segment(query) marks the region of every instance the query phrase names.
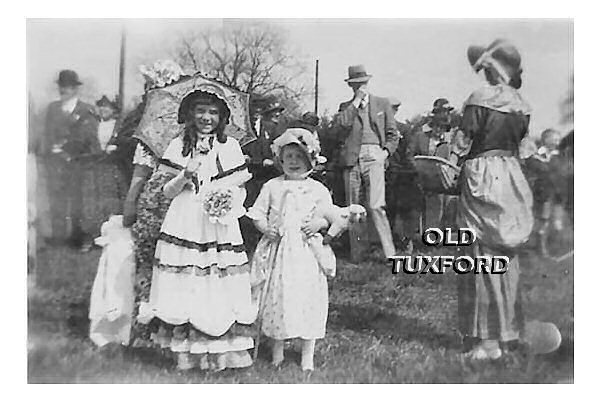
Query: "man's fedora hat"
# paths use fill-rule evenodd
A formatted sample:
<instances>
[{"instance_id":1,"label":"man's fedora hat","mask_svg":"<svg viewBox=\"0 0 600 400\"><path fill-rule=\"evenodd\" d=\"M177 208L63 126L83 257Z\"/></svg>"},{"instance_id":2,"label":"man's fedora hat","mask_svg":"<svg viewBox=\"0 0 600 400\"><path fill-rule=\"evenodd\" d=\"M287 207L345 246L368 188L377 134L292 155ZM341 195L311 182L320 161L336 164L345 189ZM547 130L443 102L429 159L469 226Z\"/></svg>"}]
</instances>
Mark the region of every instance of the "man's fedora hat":
<instances>
[{"instance_id":1,"label":"man's fedora hat","mask_svg":"<svg viewBox=\"0 0 600 400\"><path fill-rule=\"evenodd\" d=\"M62 87L73 86L77 86L82 85L82 83L79 79L78 75L75 71L71 70L62 70L59 74L57 82L58 85Z\"/></svg>"},{"instance_id":2,"label":"man's fedora hat","mask_svg":"<svg viewBox=\"0 0 600 400\"><path fill-rule=\"evenodd\" d=\"M344 81L349 83L353 83L368 82L372 75L367 74L365 67L361 65L348 66L348 78Z\"/></svg>"}]
</instances>

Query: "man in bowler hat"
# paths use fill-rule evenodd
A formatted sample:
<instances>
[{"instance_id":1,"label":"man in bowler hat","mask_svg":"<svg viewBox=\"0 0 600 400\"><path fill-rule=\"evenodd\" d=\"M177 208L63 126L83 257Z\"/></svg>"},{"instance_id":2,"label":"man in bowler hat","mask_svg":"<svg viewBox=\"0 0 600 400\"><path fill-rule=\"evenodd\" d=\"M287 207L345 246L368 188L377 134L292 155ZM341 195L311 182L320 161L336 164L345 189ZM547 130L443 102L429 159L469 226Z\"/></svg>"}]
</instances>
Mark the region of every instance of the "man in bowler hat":
<instances>
[{"instance_id":1,"label":"man in bowler hat","mask_svg":"<svg viewBox=\"0 0 600 400\"><path fill-rule=\"evenodd\" d=\"M48 180L50 203L50 216L52 220L52 239L63 239L68 238L71 244L77 246L82 245L85 239L81 226L81 219L83 203L82 186L82 170L84 166L86 155L101 153L100 145L97 136L98 119L92 106L78 99L79 88L82 84L76 72L71 70L64 70L59 73L57 82L60 99L49 104L47 111L43 150L47 165Z\"/></svg>"}]
</instances>

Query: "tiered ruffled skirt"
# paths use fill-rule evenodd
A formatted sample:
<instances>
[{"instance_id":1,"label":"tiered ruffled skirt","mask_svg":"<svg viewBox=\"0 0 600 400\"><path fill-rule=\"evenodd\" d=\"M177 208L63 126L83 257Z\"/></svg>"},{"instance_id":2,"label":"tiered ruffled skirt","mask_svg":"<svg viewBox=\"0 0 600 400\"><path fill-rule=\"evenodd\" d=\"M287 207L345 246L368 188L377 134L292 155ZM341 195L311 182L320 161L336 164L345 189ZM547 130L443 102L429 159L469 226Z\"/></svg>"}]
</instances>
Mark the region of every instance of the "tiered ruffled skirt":
<instances>
[{"instance_id":1,"label":"tiered ruffled skirt","mask_svg":"<svg viewBox=\"0 0 600 400\"><path fill-rule=\"evenodd\" d=\"M247 350L254 347L251 325L256 319L257 309L251 300L248 260L237 220L227 225L211 222L202 209L201 197L187 190L173 200L165 218L157 244L149 301L141 304L138 318L143 322L157 324L159 329L153 336L154 341L163 348L167 348L176 353L188 353L197 355L198 366L209 368L211 356L221 368L247 367L252 363Z\"/></svg>"}]
</instances>

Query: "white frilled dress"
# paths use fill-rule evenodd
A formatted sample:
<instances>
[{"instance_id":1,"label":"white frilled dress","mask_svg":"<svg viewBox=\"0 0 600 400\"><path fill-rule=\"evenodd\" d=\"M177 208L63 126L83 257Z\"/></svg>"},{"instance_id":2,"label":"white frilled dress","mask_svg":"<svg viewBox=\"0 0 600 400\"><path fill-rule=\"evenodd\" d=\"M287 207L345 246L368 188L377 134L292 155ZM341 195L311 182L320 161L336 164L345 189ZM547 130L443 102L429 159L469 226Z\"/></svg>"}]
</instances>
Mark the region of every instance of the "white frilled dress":
<instances>
[{"instance_id":1,"label":"white frilled dress","mask_svg":"<svg viewBox=\"0 0 600 400\"><path fill-rule=\"evenodd\" d=\"M187 185L172 201L164 220L156 248L149 302L141 305L139 319L148 321L157 317L161 322L159 331L155 338L159 341L162 347L168 347L175 352L189 352L194 354L229 353L235 361L227 367L245 366L252 362L246 350L253 347L253 340L248 328L255 320L258 311L251 299L248 261L239 226L238 218L244 214L243 203L245 196L244 183L250 178L240 146L235 139L229 137L224 144L214 140L210 151L204 155L195 155L204 158L196 176L199 191L192 185ZM204 210L204 195L217 187L230 188L234 195L234 206L228 220L212 221ZM183 139L178 137L171 142L163 157L163 163L171 165L175 170L181 170L188 163L190 156L182 157Z\"/></svg>"},{"instance_id":2,"label":"white frilled dress","mask_svg":"<svg viewBox=\"0 0 600 400\"><path fill-rule=\"evenodd\" d=\"M324 338L325 334L328 309L328 289L326 275L320 267L309 242L300 229L304 222L309 220L314 216L316 208L332 203L331 195L325 186L310 178L303 180L287 180L282 176L265 183L255 203L247 214L251 219L267 221L271 225L278 227L281 237L280 241L272 241L265 236L261 238L251 264L251 272L253 284L257 289L260 305L261 329L266 336L279 340L295 338L310 339Z\"/></svg>"}]
</instances>

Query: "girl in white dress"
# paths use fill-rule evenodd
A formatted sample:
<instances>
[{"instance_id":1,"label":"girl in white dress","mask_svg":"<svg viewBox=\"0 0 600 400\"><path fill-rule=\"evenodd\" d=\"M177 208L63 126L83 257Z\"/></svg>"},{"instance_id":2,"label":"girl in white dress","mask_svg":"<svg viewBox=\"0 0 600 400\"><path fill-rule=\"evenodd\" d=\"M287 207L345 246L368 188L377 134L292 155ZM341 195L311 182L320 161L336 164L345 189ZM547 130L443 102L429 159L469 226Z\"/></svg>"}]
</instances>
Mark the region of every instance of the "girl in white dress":
<instances>
[{"instance_id":1,"label":"girl in white dress","mask_svg":"<svg viewBox=\"0 0 600 400\"><path fill-rule=\"evenodd\" d=\"M251 275L260 306L259 314L262 333L273 340L272 362L278 366L283 360L284 339L302 338L302 370L312 370L315 340L324 337L328 310L328 291L326 274L319 264L310 243L318 231L328 226L328 222L316 213L317 209L332 204L331 196L326 187L307 176L315 165L319 150L318 143L307 129L296 128L288 130L273 142L273 152L277 157L284 174L265 183L256 201L247 214L263 234L251 263Z\"/></svg>"},{"instance_id":2,"label":"girl in white dress","mask_svg":"<svg viewBox=\"0 0 600 400\"><path fill-rule=\"evenodd\" d=\"M163 222L156 248L149 301L140 305L140 320L158 322L159 328L154 338L163 348L167 348L177 355L179 369L199 368L218 370L251 366L252 360L247 350L254 346L250 326L255 320L258 311L251 299L248 261L239 227L238 218L244 214L243 202L245 198L244 183L250 178L240 146L236 140L225 135L223 131L230 114L224 95L214 86L189 94L181 103L180 116L186 123L185 134L172 140L164 155L162 165L171 168L174 176L163 188L165 196L173 198Z\"/></svg>"}]
</instances>

